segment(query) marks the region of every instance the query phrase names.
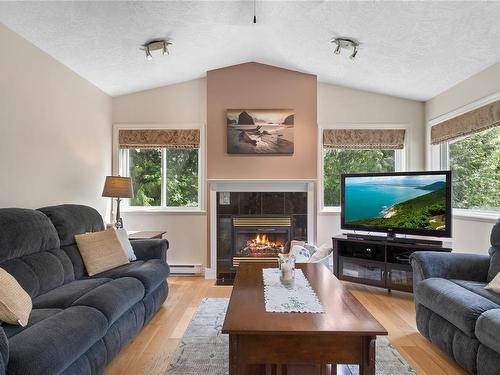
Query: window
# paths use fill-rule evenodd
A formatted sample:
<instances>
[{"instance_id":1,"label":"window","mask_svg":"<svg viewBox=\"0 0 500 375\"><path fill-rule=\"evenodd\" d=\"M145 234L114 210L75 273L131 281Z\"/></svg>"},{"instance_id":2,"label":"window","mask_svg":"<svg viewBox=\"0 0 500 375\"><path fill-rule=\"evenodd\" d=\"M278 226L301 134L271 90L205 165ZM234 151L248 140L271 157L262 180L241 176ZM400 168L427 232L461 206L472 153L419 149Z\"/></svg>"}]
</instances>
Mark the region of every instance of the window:
<instances>
[{"instance_id":1,"label":"window","mask_svg":"<svg viewBox=\"0 0 500 375\"><path fill-rule=\"evenodd\" d=\"M198 164L199 156L199 149L182 149L170 148L152 149L140 148L138 149L127 149L121 150L122 175L126 175L132 178L134 197L130 199L129 206L156 207L199 207L199 168Z\"/></svg>"},{"instance_id":2,"label":"window","mask_svg":"<svg viewBox=\"0 0 500 375\"><path fill-rule=\"evenodd\" d=\"M468 136L449 141L443 148L449 152L442 152L443 157L447 158L443 164L452 170L453 188L453 203L455 208L494 211L500 210L500 125Z\"/></svg>"},{"instance_id":3,"label":"window","mask_svg":"<svg viewBox=\"0 0 500 375\"><path fill-rule=\"evenodd\" d=\"M120 174L131 177L134 197L128 200L128 205L132 207L180 208L187 209L201 208L201 196L200 139L200 129L136 129L118 129L119 165Z\"/></svg>"},{"instance_id":4,"label":"window","mask_svg":"<svg viewBox=\"0 0 500 375\"><path fill-rule=\"evenodd\" d=\"M128 170L123 171L122 174L132 177L132 182L134 197L130 199L129 206L161 206L162 188L162 170L161 166L162 150L154 149L129 149L122 151L124 159L128 160Z\"/></svg>"},{"instance_id":5,"label":"window","mask_svg":"<svg viewBox=\"0 0 500 375\"><path fill-rule=\"evenodd\" d=\"M485 98L480 100L475 104L470 104L464 113L462 109L439 117L449 117L442 120L438 118L432 121L430 131L431 153L431 161L434 168L450 169L452 173L453 203L454 208L482 211L491 211L497 214L500 210L500 101L496 93L492 100Z\"/></svg>"},{"instance_id":6,"label":"window","mask_svg":"<svg viewBox=\"0 0 500 375\"><path fill-rule=\"evenodd\" d=\"M353 128L349 129L323 129L322 182L322 202L323 207L338 207L341 203L341 175L347 173L377 173L402 171L404 162L404 146L406 129L397 128L376 128L370 129Z\"/></svg>"},{"instance_id":7,"label":"window","mask_svg":"<svg viewBox=\"0 0 500 375\"><path fill-rule=\"evenodd\" d=\"M398 150L361 150L339 149L324 149L323 156L323 178L324 198L323 202L325 207L340 206L340 176L344 173L360 173L383 172L392 172L396 171L396 154Z\"/></svg>"}]
</instances>

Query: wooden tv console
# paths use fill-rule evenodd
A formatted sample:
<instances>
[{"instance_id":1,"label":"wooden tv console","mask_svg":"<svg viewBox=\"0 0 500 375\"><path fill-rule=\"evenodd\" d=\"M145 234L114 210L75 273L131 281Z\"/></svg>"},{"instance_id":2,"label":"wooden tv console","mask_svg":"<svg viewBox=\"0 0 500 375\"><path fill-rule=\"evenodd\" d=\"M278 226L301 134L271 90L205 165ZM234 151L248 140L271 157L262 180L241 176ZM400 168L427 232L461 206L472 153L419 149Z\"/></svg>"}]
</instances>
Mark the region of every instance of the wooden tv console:
<instances>
[{"instance_id":1,"label":"wooden tv console","mask_svg":"<svg viewBox=\"0 0 500 375\"><path fill-rule=\"evenodd\" d=\"M452 252L451 248L445 245L439 245L401 242L392 240L368 239L355 239L344 234L332 237L333 247L333 271L336 277L343 280L386 288L390 291L391 289L409 292L413 292L413 275L411 266L408 259L410 254L416 251L431 251Z\"/></svg>"}]
</instances>

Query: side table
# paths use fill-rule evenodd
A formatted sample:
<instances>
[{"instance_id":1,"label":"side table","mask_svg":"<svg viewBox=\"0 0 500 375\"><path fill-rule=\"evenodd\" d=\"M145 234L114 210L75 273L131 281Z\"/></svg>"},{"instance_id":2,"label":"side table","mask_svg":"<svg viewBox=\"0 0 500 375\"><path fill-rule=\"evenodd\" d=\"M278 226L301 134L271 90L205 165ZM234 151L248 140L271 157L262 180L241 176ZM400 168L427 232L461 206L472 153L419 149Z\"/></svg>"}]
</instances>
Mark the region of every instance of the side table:
<instances>
[{"instance_id":1,"label":"side table","mask_svg":"<svg viewBox=\"0 0 500 375\"><path fill-rule=\"evenodd\" d=\"M165 231L131 231L129 232L128 233L128 239L131 240L156 239L162 239L163 237L167 232Z\"/></svg>"}]
</instances>

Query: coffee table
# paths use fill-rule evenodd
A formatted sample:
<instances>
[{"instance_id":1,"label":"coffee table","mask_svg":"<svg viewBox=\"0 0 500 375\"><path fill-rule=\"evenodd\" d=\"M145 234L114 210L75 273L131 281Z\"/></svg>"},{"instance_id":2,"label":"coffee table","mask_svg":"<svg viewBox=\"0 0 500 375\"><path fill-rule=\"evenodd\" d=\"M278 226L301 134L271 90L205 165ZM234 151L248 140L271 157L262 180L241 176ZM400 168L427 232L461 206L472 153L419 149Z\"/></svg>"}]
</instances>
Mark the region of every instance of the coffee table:
<instances>
[{"instance_id":1,"label":"coffee table","mask_svg":"<svg viewBox=\"0 0 500 375\"><path fill-rule=\"evenodd\" d=\"M326 313L269 313L265 311L262 268L275 268L277 264L255 263L241 263L237 273L223 327L221 332L229 335L229 375L267 374L326 374L335 373L337 364L360 364L360 375L375 375L375 344L377 335L387 335L387 331L361 304L323 264L298 264L322 303Z\"/></svg>"}]
</instances>

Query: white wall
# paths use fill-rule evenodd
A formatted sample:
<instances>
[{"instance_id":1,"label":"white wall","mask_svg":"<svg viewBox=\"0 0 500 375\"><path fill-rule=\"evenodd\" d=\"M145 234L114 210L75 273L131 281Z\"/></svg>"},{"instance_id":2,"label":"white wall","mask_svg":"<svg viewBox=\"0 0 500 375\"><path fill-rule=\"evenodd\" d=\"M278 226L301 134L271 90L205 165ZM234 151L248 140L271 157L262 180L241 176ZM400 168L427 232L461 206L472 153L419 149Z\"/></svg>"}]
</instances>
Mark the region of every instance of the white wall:
<instances>
[{"instance_id":1,"label":"white wall","mask_svg":"<svg viewBox=\"0 0 500 375\"><path fill-rule=\"evenodd\" d=\"M424 104L421 102L347 88L323 83L318 83L318 123L319 127L348 125L377 124L384 125L393 124L406 126L407 132L406 136L407 166L408 170L424 170L425 129L424 124ZM319 212L317 220L317 244L331 243L331 237L340 233L340 212ZM320 190L317 194L323 194ZM322 174L318 173L319 179Z\"/></svg>"},{"instance_id":2,"label":"white wall","mask_svg":"<svg viewBox=\"0 0 500 375\"><path fill-rule=\"evenodd\" d=\"M318 83L318 126L356 124L392 124L405 125L407 129L408 170L424 170L426 142L425 109L424 103L327 84ZM174 85L113 98L113 123L153 123L161 124L184 123L204 123L206 119L206 79L199 79ZM122 213L127 227L132 230L160 229L167 230L170 243L169 260L171 264L197 263L206 264L207 240L207 214L147 213ZM487 235L491 229L491 222L454 218L455 251L485 251L487 247ZM340 220L339 213L317 213L317 243L330 243L332 236L340 232ZM442 99L436 98L433 109L437 114L442 104L436 105ZM478 232L479 236L469 234Z\"/></svg>"},{"instance_id":3,"label":"white wall","mask_svg":"<svg viewBox=\"0 0 500 375\"><path fill-rule=\"evenodd\" d=\"M182 83L113 98L113 123L152 124L204 124L206 120L206 79L199 79ZM125 226L128 230L166 230L170 246L168 253L168 260L171 265L186 264L206 264L207 254L207 218L206 213L140 212L122 212Z\"/></svg>"},{"instance_id":4,"label":"white wall","mask_svg":"<svg viewBox=\"0 0 500 375\"><path fill-rule=\"evenodd\" d=\"M0 24L0 49L2 53L0 60L0 207L22 207L33 208L64 203L75 203L91 205L104 214L108 200L101 197L105 176L111 172L111 98L82 78L10 30Z\"/></svg>"},{"instance_id":5,"label":"white wall","mask_svg":"<svg viewBox=\"0 0 500 375\"><path fill-rule=\"evenodd\" d=\"M318 86L318 122L320 125L372 123L406 125L408 129L408 164L411 169L422 169L424 164L424 104L419 102L321 83ZM206 79L200 79L174 85L113 98L113 123L147 123L154 124L189 123L204 123L206 118ZM132 230L161 229L167 230L170 243L169 260L171 264L197 263L206 264L207 238L207 218L205 214L150 213L122 213L127 228ZM317 221L318 229L318 243L331 242L331 236L340 232L339 214L320 214Z\"/></svg>"},{"instance_id":6,"label":"white wall","mask_svg":"<svg viewBox=\"0 0 500 375\"><path fill-rule=\"evenodd\" d=\"M480 100L494 94L500 93L500 62L499 62L449 89L426 102L426 119L427 123L426 130L426 151L427 165L432 165L431 161L430 128L428 122L432 120ZM453 250L459 252L472 252L485 254L490 245L489 240L491 230L496 218L488 218L490 219L459 216L455 215L453 219Z\"/></svg>"}]
</instances>

